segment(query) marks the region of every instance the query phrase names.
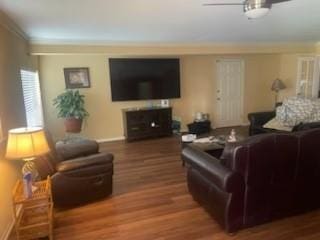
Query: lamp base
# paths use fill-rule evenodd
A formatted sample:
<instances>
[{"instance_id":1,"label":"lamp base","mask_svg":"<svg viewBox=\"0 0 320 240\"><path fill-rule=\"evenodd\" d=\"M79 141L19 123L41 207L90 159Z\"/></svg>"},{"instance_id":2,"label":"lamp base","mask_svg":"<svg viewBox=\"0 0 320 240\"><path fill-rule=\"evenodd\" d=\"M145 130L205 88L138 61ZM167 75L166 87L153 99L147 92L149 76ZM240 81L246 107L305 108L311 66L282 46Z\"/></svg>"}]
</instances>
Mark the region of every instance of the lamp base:
<instances>
[{"instance_id":1,"label":"lamp base","mask_svg":"<svg viewBox=\"0 0 320 240\"><path fill-rule=\"evenodd\" d=\"M24 189L24 194L25 198L31 198L33 193L39 188L33 185L33 184L38 178L39 174L35 166L35 164L33 161L33 159L28 159L22 168L23 179Z\"/></svg>"},{"instance_id":2,"label":"lamp base","mask_svg":"<svg viewBox=\"0 0 320 240\"><path fill-rule=\"evenodd\" d=\"M36 182L34 181L38 180L39 174L36 168L35 164L33 160L27 160L25 164L23 165L22 170L22 174L24 175L28 173L31 173L32 178L32 182Z\"/></svg>"}]
</instances>

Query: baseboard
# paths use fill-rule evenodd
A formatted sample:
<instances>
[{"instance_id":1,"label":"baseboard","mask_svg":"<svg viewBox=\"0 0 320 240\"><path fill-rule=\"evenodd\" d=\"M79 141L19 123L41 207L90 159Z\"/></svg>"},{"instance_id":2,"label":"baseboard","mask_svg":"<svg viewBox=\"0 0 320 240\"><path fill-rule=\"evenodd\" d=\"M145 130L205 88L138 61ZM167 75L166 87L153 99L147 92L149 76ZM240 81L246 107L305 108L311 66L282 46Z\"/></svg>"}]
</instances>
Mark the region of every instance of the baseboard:
<instances>
[{"instance_id":1,"label":"baseboard","mask_svg":"<svg viewBox=\"0 0 320 240\"><path fill-rule=\"evenodd\" d=\"M15 223L14 219L12 218L10 223L8 223L8 225L6 229L0 238L0 240L8 240L13 230ZM19 215L22 209L22 208L21 204L17 209L17 214Z\"/></svg>"},{"instance_id":2,"label":"baseboard","mask_svg":"<svg viewBox=\"0 0 320 240\"><path fill-rule=\"evenodd\" d=\"M244 122L240 125L243 126L250 126L250 122Z\"/></svg>"},{"instance_id":3,"label":"baseboard","mask_svg":"<svg viewBox=\"0 0 320 240\"><path fill-rule=\"evenodd\" d=\"M101 139L97 139L95 140L99 143L102 143L116 141L125 140L125 137L123 136L119 136L121 137L109 138Z\"/></svg>"},{"instance_id":4,"label":"baseboard","mask_svg":"<svg viewBox=\"0 0 320 240\"><path fill-rule=\"evenodd\" d=\"M8 225L6 229L3 233L1 237L0 236L0 240L5 240L9 239L11 233L14 227L14 220L12 219L10 223Z\"/></svg>"},{"instance_id":5,"label":"baseboard","mask_svg":"<svg viewBox=\"0 0 320 240\"><path fill-rule=\"evenodd\" d=\"M188 128L182 128L181 130L180 128L180 133L188 132L189 131Z\"/></svg>"},{"instance_id":6,"label":"baseboard","mask_svg":"<svg viewBox=\"0 0 320 240\"><path fill-rule=\"evenodd\" d=\"M14 228L15 222L13 218L12 218L10 223L8 223L8 225L6 229L0 238L0 240L8 240ZM19 215L22 209L22 206L21 205L17 207L17 215Z\"/></svg>"}]
</instances>

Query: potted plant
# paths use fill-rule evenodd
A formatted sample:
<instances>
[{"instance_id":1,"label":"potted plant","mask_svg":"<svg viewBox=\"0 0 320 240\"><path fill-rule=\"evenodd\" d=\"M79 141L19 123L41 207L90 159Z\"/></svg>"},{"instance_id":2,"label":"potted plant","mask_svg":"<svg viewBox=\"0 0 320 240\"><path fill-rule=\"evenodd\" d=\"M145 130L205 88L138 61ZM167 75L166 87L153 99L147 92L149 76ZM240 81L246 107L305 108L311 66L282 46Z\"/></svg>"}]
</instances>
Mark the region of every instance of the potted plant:
<instances>
[{"instance_id":1,"label":"potted plant","mask_svg":"<svg viewBox=\"0 0 320 240\"><path fill-rule=\"evenodd\" d=\"M67 132L75 133L79 133L80 132L82 127L82 123L85 118L89 116L89 114L86 110L84 106L84 95L80 94L78 90L74 91L70 90L68 90L63 93L59 95L53 100L53 104L58 110L58 117L61 118L65 118L64 123L66 131Z\"/></svg>"}]
</instances>

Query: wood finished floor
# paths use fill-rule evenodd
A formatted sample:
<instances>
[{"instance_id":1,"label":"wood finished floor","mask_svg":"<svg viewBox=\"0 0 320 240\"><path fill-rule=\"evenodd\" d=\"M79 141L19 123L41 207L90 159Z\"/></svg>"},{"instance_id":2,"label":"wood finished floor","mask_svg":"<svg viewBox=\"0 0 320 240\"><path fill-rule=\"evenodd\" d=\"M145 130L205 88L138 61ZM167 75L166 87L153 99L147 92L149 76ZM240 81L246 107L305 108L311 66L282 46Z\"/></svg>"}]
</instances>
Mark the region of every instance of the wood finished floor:
<instances>
[{"instance_id":1,"label":"wood finished floor","mask_svg":"<svg viewBox=\"0 0 320 240\"><path fill-rule=\"evenodd\" d=\"M112 197L84 206L67 210L57 210L55 216L56 217L54 234L56 239L81 240L94 240L99 239L120 240L204 240L208 239L221 240L233 239L240 240L254 240L258 239L271 240L316 240L320 240L320 210L300 216L286 219L241 231L233 236L227 235L211 217L192 199L187 190L185 169L181 166L179 141L176 137L166 138L128 143L121 141L102 144L100 150L113 152L115 156L114 183L114 193Z\"/></svg>"}]
</instances>

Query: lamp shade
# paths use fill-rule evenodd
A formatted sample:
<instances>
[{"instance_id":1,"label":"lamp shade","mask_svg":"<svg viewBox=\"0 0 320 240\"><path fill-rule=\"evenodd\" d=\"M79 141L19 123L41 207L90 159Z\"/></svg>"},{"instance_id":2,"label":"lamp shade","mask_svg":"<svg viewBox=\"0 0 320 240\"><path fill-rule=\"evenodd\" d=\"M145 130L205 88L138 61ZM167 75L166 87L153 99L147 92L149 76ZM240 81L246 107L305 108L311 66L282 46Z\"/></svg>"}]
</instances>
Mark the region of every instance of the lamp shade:
<instances>
[{"instance_id":1,"label":"lamp shade","mask_svg":"<svg viewBox=\"0 0 320 240\"><path fill-rule=\"evenodd\" d=\"M286 88L285 84L281 81L283 80L277 79L275 81L274 79L271 89L272 91L276 91L277 92Z\"/></svg>"},{"instance_id":2,"label":"lamp shade","mask_svg":"<svg viewBox=\"0 0 320 240\"><path fill-rule=\"evenodd\" d=\"M43 129L39 128L16 128L18 129L13 129L9 131L8 141L7 145L6 154L6 158L13 159L20 159L24 158L25 159L40 156L45 154L50 151Z\"/></svg>"}]
</instances>

